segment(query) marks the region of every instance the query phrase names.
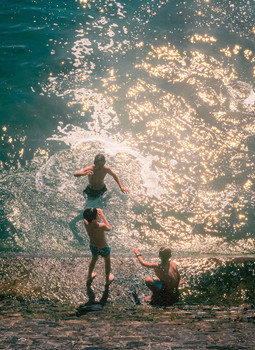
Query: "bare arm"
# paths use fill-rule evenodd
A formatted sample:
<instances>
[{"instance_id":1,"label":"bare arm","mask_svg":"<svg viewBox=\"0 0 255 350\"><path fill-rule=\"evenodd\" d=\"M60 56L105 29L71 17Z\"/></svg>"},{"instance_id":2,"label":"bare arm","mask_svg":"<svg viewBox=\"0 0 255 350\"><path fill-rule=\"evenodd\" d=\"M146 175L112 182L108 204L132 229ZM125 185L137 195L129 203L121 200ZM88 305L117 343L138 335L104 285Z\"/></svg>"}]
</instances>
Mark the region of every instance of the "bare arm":
<instances>
[{"instance_id":1,"label":"bare arm","mask_svg":"<svg viewBox=\"0 0 255 350\"><path fill-rule=\"evenodd\" d=\"M177 271L177 275L178 285L182 283L184 282L182 281L181 283L181 277L177 267L176 266Z\"/></svg>"},{"instance_id":2,"label":"bare arm","mask_svg":"<svg viewBox=\"0 0 255 350\"><path fill-rule=\"evenodd\" d=\"M92 166L87 166L89 167L86 167L82 170L78 171L74 173L74 176L77 177L88 175L93 175L93 171Z\"/></svg>"},{"instance_id":3,"label":"bare arm","mask_svg":"<svg viewBox=\"0 0 255 350\"><path fill-rule=\"evenodd\" d=\"M111 227L109 223L103 213L102 209L97 209L98 214L101 219L103 220L103 224L100 224L101 227L104 227L105 232L106 231L110 231L111 229Z\"/></svg>"},{"instance_id":4,"label":"bare arm","mask_svg":"<svg viewBox=\"0 0 255 350\"><path fill-rule=\"evenodd\" d=\"M121 190L123 193L127 193L128 191L128 189L124 187L121 183L119 178L115 172L114 172L109 168L108 167L107 172L110 176L111 175L119 186Z\"/></svg>"},{"instance_id":5,"label":"bare arm","mask_svg":"<svg viewBox=\"0 0 255 350\"><path fill-rule=\"evenodd\" d=\"M181 277L176 263L174 262L169 263L172 264L174 270L176 274L177 284L178 285L182 284L184 281Z\"/></svg>"},{"instance_id":6,"label":"bare arm","mask_svg":"<svg viewBox=\"0 0 255 350\"><path fill-rule=\"evenodd\" d=\"M145 262L141 256L139 252L136 248L133 248L133 250L137 257L141 265L146 267L149 268L157 268L159 266L158 263L153 263Z\"/></svg>"}]
</instances>

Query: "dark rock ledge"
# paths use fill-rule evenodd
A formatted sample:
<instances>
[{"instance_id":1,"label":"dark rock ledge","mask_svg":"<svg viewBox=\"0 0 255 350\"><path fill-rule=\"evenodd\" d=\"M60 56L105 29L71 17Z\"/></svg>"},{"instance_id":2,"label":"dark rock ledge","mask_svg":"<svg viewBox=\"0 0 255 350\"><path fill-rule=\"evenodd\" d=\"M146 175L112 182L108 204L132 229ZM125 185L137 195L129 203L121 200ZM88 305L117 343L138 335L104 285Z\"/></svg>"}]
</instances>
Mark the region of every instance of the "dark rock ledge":
<instances>
[{"instance_id":1,"label":"dark rock ledge","mask_svg":"<svg viewBox=\"0 0 255 350\"><path fill-rule=\"evenodd\" d=\"M97 350L116 349L145 349L151 350L155 349L166 350L188 349L251 350L255 350L255 310L253 305L245 305L232 307L196 305L176 305L172 307L158 308L145 305L135 306L124 306L108 304L100 311L89 312L81 317L77 317L75 312L78 305L62 304L58 302L30 302L9 298L3 298L0 302L0 349L62 349L93 349Z\"/></svg>"}]
</instances>

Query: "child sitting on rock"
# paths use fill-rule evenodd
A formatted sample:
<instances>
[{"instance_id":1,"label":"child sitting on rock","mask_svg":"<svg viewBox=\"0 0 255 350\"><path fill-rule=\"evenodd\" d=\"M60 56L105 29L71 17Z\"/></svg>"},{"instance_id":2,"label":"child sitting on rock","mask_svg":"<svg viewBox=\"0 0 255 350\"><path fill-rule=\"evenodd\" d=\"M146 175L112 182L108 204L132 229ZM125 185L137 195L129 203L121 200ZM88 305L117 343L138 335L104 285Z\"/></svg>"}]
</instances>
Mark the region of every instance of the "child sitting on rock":
<instances>
[{"instance_id":1,"label":"child sitting on rock","mask_svg":"<svg viewBox=\"0 0 255 350\"><path fill-rule=\"evenodd\" d=\"M133 249L141 265L150 268L154 269L157 278L153 279L149 277L146 277L145 282L147 286L152 292L152 297L147 297L144 299L152 305L156 305L169 306L173 304L178 301L179 295L178 288L180 281L180 275L176 263L170 261L171 255L171 250L166 247L161 247L159 253L160 263L153 263L145 262L142 257L138 250L134 247Z\"/></svg>"}]
</instances>

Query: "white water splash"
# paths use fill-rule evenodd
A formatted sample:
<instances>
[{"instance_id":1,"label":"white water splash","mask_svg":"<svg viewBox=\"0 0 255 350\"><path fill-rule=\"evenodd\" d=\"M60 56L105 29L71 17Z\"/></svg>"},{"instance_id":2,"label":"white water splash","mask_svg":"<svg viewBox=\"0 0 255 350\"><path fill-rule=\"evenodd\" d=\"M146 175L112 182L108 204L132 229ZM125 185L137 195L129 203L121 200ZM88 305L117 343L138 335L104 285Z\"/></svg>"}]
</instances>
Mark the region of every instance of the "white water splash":
<instances>
[{"instance_id":1,"label":"white water splash","mask_svg":"<svg viewBox=\"0 0 255 350\"><path fill-rule=\"evenodd\" d=\"M131 159L130 161L136 162L140 165L141 171L141 177L143 181L143 187L146 188L146 192L149 197L155 197L159 199L166 191L161 187L159 174L153 170L153 161L157 159L157 157L151 156L142 156L139 151L132 148L124 142L119 142L113 139L106 134L102 135L94 133L94 134L81 128L70 125L63 127L59 126L58 129L59 133L54 135L47 140L62 142L74 149L82 144L97 143L103 151L108 157L114 157L119 154L127 154ZM39 183L42 178L41 172L47 170L47 164L45 164L41 169L37 177L37 188L40 189L43 182ZM52 162L51 157L46 163Z\"/></svg>"},{"instance_id":2,"label":"white water splash","mask_svg":"<svg viewBox=\"0 0 255 350\"><path fill-rule=\"evenodd\" d=\"M255 92L252 90L251 89L250 95L245 99L243 103L248 107L253 107L255 104Z\"/></svg>"}]
</instances>

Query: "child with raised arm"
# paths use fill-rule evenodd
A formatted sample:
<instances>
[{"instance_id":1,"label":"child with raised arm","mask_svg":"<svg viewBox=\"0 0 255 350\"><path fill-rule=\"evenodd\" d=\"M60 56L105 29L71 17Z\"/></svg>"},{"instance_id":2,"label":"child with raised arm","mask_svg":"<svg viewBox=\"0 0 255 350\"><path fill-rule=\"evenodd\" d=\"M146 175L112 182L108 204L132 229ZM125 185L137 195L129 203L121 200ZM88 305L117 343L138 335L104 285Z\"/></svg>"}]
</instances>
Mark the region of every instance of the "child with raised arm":
<instances>
[{"instance_id":1,"label":"child with raised arm","mask_svg":"<svg viewBox=\"0 0 255 350\"><path fill-rule=\"evenodd\" d=\"M171 305L178 301L179 295L178 288L180 281L180 275L176 263L170 261L171 255L171 250L166 247L161 247L159 253L160 263L151 263L144 261L141 255L137 249L133 247L133 250L137 257L141 265L150 268L154 269L157 278L153 279L149 277L146 277L145 282L147 286L152 292L152 297L147 297L144 299L152 305Z\"/></svg>"},{"instance_id":2,"label":"child with raised arm","mask_svg":"<svg viewBox=\"0 0 255 350\"><path fill-rule=\"evenodd\" d=\"M84 168L83 170L75 172L74 175L76 177L88 175L89 184L83 192L83 194L93 198L97 198L104 194L107 190L106 186L104 182L104 179L107 174L111 175L117 183L123 193L127 193L128 189L123 186L120 181L116 173L112 171L109 167L105 165L105 158L103 154L97 154L94 160L94 164L91 165Z\"/></svg>"},{"instance_id":3,"label":"child with raised arm","mask_svg":"<svg viewBox=\"0 0 255 350\"><path fill-rule=\"evenodd\" d=\"M111 250L110 246L106 243L105 232L111 231L111 227L103 213L102 209L91 208L87 208L83 214L85 227L87 232L90 239L90 248L92 255L92 259L90 263L89 268L87 282L91 284L93 280L96 276L96 273L93 273L94 267L100 255L104 258L105 262L106 285L110 285L114 278L114 276L111 272L110 250ZM101 218L103 222L100 222Z\"/></svg>"}]
</instances>

